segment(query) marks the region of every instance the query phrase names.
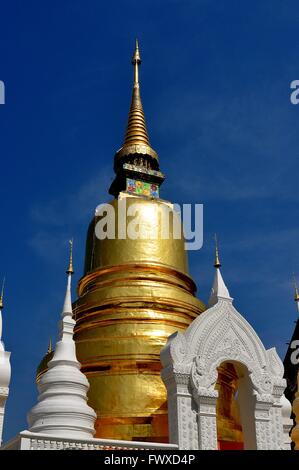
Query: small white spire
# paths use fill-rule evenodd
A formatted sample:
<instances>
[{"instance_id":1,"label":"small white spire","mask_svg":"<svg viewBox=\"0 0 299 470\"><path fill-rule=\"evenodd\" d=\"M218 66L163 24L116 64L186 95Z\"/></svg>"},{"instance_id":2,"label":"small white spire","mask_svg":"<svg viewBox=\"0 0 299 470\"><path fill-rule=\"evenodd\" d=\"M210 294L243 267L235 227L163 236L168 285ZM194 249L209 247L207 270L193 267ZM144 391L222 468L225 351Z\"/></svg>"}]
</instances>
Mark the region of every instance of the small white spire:
<instances>
[{"instance_id":1,"label":"small white spire","mask_svg":"<svg viewBox=\"0 0 299 470\"><path fill-rule=\"evenodd\" d=\"M38 387L40 394L38 398L38 403L31 410L28 414L29 431L36 433L52 434L56 436L65 436L77 438L92 438L95 432L94 425L96 414L92 408L87 405L87 392L89 388L89 384L87 378L80 370L80 363L77 361L75 343L73 337L75 322L73 318L71 296L71 277L74 270L67 269L67 286L64 304L59 325L59 340L56 344L55 351L53 357L48 364L48 371L41 377Z\"/></svg>"},{"instance_id":2,"label":"small white spire","mask_svg":"<svg viewBox=\"0 0 299 470\"><path fill-rule=\"evenodd\" d=\"M229 292L225 284L221 274L220 268L216 268L213 285L209 301L209 306L211 306L215 304L221 299L225 299L231 301L233 300L230 296Z\"/></svg>"},{"instance_id":3,"label":"small white spire","mask_svg":"<svg viewBox=\"0 0 299 470\"><path fill-rule=\"evenodd\" d=\"M5 413L5 407L9 392L9 387L11 375L10 352L5 351L5 347L2 341L2 319L3 299L4 281L3 281L1 293L0 298L0 447L2 442L3 425Z\"/></svg>"},{"instance_id":4,"label":"small white spire","mask_svg":"<svg viewBox=\"0 0 299 470\"><path fill-rule=\"evenodd\" d=\"M215 234L215 242L216 246L215 253L215 261L214 266L216 270L215 273L214 280L209 301L209 305L210 307L214 305L221 299L225 299L231 301L233 300L230 296L228 289L225 284L220 270L221 264L219 258L219 251L217 238Z\"/></svg>"}]
</instances>

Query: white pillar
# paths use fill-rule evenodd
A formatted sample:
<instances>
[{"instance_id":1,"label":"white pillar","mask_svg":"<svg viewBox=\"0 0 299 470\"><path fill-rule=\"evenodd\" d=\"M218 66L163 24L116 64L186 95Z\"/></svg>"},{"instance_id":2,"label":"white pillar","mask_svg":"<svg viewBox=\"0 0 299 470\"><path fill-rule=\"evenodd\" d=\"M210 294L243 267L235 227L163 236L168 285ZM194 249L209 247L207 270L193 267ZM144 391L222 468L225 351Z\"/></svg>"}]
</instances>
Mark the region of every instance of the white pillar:
<instances>
[{"instance_id":1,"label":"white pillar","mask_svg":"<svg viewBox=\"0 0 299 470\"><path fill-rule=\"evenodd\" d=\"M257 450L277 450L272 447L271 420L270 417L270 410L272 406L271 402L265 399L257 397L255 408L255 422L256 438Z\"/></svg>"},{"instance_id":2,"label":"white pillar","mask_svg":"<svg viewBox=\"0 0 299 470\"><path fill-rule=\"evenodd\" d=\"M218 450L217 427L216 404L217 404L218 392L215 390L208 390L200 395L196 392L196 400L198 408L198 430L199 444L198 446L199 450Z\"/></svg>"},{"instance_id":3,"label":"white pillar","mask_svg":"<svg viewBox=\"0 0 299 470\"><path fill-rule=\"evenodd\" d=\"M178 445L180 450L194 450L198 449L197 407L189 390L189 385L190 375L183 372L163 369L161 375L167 389L168 403L169 440L170 443Z\"/></svg>"}]
</instances>

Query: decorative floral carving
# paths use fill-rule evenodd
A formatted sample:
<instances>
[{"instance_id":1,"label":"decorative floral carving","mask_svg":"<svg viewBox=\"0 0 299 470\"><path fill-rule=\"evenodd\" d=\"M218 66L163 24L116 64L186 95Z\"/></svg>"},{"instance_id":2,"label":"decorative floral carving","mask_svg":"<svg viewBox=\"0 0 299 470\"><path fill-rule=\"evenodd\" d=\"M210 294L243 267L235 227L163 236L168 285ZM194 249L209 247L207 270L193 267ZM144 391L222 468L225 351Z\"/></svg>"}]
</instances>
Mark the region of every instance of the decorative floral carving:
<instances>
[{"instance_id":1,"label":"decorative floral carving","mask_svg":"<svg viewBox=\"0 0 299 470\"><path fill-rule=\"evenodd\" d=\"M284 390L285 384L283 377L283 366L274 348L266 351L258 336L250 325L236 310L230 301L223 299L207 310L192 322L185 334L177 334L172 337L168 346L171 352L171 358L167 368L167 373L171 375L176 384L184 384L184 387L170 387L169 382L165 382L168 389L169 404L174 402L185 405L177 406L176 428L174 432L178 439L179 448L190 449L217 449L216 404L218 393L214 388L217 378L217 368L221 363L230 361L241 364L248 370L252 392L255 396L255 411L254 409L256 449L280 449L282 444L282 431L283 427L280 407L278 402ZM166 370L164 367L162 378ZM196 438L198 445L194 445Z\"/></svg>"},{"instance_id":2,"label":"decorative floral carving","mask_svg":"<svg viewBox=\"0 0 299 470\"><path fill-rule=\"evenodd\" d=\"M267 354L269 362L269 368L273 376L278 377L282 377L284 373L284 368L282 363L277 353L275 348L270 348L272 349L267 350Z\"/></svg>"}]
</instances>

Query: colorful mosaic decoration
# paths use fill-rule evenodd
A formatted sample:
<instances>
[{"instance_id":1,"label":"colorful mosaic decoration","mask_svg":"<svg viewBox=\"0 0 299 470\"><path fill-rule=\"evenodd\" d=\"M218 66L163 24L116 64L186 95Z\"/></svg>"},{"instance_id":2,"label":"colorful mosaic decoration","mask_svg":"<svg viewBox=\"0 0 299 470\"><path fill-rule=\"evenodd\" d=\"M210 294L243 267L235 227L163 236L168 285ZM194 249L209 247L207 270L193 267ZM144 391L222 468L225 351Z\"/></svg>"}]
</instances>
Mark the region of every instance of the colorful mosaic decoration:
<instances>
[{"instance_id":1,"label":"colorful mosaic decoration","mask_svg":"<svg viewBox=\"0 0 299 470\"><path fill-rule=\"evenodd\" d=\"M154 183L150 183L138 180L127 178L127 191L134 194L158 198L159 196L159 187L158 185Z\"/></svg>"}]
</instances>

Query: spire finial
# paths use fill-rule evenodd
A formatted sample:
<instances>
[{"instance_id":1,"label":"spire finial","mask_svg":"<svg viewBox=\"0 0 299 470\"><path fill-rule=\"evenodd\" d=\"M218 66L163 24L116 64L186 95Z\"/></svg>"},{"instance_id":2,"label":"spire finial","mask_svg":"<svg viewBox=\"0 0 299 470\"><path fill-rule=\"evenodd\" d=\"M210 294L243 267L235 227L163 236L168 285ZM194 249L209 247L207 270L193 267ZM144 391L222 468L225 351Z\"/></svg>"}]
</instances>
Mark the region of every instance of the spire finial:
<instances>
[{"instance_id":1,"label":"spire finial","mask_svg":"<svg viewBox=\"0 0 299 470\"><path fill-rule=\"evenodd\" d=\"M4 307L3 301L4 293L5 282L5 278L4 276L2 283L2 285L0 297L0 309L3 309Z\"/></svg>"},{"instance_id":2,"label":"spire finial","mask_svg":"<svg viewBox=\"0 0 299 470\"><path fill-rule=\"evenodd\" d=\"M138 40L136 39L135 49L132 58L132 62L134 69L134 78L133 91L126 132L123 145L117 152L115 156L115 164L116 166L119 159L125 157L138 154L144 155L158 162L158 158L157 154L150 145L145 119L140 93L139 76L139 67L141 63L140 53Z\"/></svg>"},{"instance_id":3,"label":"spire finial","mask_svg":"<svg viewBox=\"0 0 299 470\"><path fill-rule=\"evenodd\" d=\"M294 292L294 298L295 302L299 303L299 292L297 283L295 274L293 272L293 276Z\"/></svg>"},{"instance_id":4,"label":"spire finial","mask_svg":"<svg viewBox=\"0 0 299 470\"><path fill-rule=\"evenodd\" d=\"M73 266L73 239L71 239L70 241L69 239L70 249L70 253L69 264L68 268L66 272L68 274L72 274L74 273Z\"/></svg>"},{"instance_id":5,"label":"spire finial","mask_svg":"<svg viewBox=\"0 0 299 470\"><path fill-rule=\"evenodd\" d=\"M214 280L210 298L209 301L209 305L210 307L216 304L220 299L224 299L230 302L233 300L230 296L228 289L225 284L220 270L221 264L219 259L218 246L217 237L215 233L215 261L214 266L216 269L214 276Z\"/></svg>"},{"instance_id":6,"label":"spire finial","mask_svg":"<svg viewBox=\"0 0 299 470\"><path fill-rule=\"evenodd\" d=\"M139 66L141 63L140 53L139 50L138 40L136 37L136 44L134 53L132 59L132 63L134 66L134 87L139 85Z\"/></svg>"},{"instance_id":7,"label":"spire finial","mask_svg":"<svg viewBox=\"0 0 299 470\"><path fill-rule=\"evenodd\" d=\"M145 120L141 99L140 93L139 78L139 68L141 61L138 42L136 38L136 44L134 53L132 59L132 63L134 67L134 83L132 99L131 106L129 114L128 124L123 147L129 146L133 144L140 145L145 145L150 146L149 141Z\"/></svg>"},{"instance_id":8,"label":"spire finial","mask_svg":"<svg viewBox=\"0 0 299 470\"><path fill-rule=\"evenodd\" d=\"M215 233L214 237L215 241L215 258L214 267L216 268L220 268L221 266L220 260L219 257L218 243L217 236Z\"/></svg>"},{"instance_id":9,"label":"spire finial","mask_svg":"<svg viewBox=\"0 0 299 470\"><path fill-rule=\"evenodd\" d=\"M48 354L52 352L52 343L51 338L50 336L47 352Z\"/></svg>"}]
</instances>

